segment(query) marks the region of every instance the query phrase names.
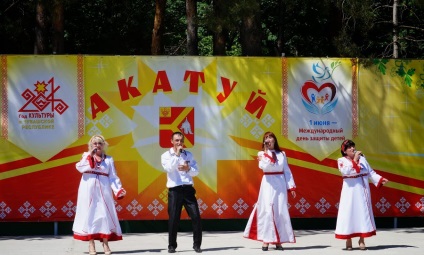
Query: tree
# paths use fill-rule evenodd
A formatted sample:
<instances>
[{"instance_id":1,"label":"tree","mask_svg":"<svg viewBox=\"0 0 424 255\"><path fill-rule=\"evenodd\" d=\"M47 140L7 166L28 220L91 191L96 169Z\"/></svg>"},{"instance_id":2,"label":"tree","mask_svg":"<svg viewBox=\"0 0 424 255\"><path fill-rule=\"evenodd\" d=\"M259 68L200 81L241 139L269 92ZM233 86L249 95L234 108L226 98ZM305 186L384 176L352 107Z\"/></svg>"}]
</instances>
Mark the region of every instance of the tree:
<instances>
[{"instance_id":1,"label":"tree","mask_svg":"<svg viewBox=\"0 0 424 255\"><path fill-rule=\"evenodd\" d=\"M260 16L261 14L259 2L255 0L250 0L245 2L240 11L241 12L240 39L242 50L242 55L247 56L261 56L262 54L261 47L262 49L261 40L261 22Z\"/></svg>"},{"instance_id":2,"label":"tree","mask_svg":"<svg viewBox=\"0 0 424 255\"><path fill-rule=\"evenodd\" d=\"M159 55L163 54L163 39L162 39L164 31L164 20L165 16L166 0L156 0L156 4L155 13L154 23L152 37L151 54L154 55Z\"/></svg>"},{"instance_id":3,"label":"tree","mask_svg":"<svg viewBox=\"0 0 424 255\"><path fill-rule=\"evenodd\" d=\"M46 47L47 49L46 43L47 39L46 38L46 22L47 24L46 17L46 9L45 4L43 0L38 0L37 3L36 8L35 27L34 29L35 33L34 50L34 54L45 54L46 52Z\"/></svg>"},{"instance_id":4,"label":"tree","mask_svg":"<svg viewBox=\"0 0 424 255\"><path fill-rule=\"evenodd\" d=\"M52 19L53 33L53 54L63 54L64 52L64 11L63 0L54 0L53 7L53 15Z\"/></svg>"},{"instance_id":5,"label":"tree","mask_svg":"<svg viewBox=\"0 0 424 255\"><path fill-rule=\"evenodd\" d=\"M186 0L187 25L187 54L190 55L198 55L198 38L197 33L198 29L197 14L197 0Z\"/></svg>"},{"instance_id":6,"label":"tree","mask_svg":"<svg viewBox=\"0 0 424 255\"><path fill-rule=\"evenodd\" d=\"M224 19L225 14L226 14L225 10L226 2L225 0L214 0L213 3L213 15L211 20L213 20L212 24L209 25L212 30L213 34L213 55L218 56L226 56L226 34L228 33L225 20Z\"/></svg>"},{"instance_id":7,"label":"tree","mask_svg":"<svg viewBox=\"0 0 424 255\"><path fill-rule=\"evenodd\" d=\"M398 4L394 5L394 0L326 0L322 1L310 0L201 0L92 0L88 1L70 0L1 0L0 5L0 54L51 54L146 55L152 54L181 55L192 55L191 49L197 46L198 54L204 56L239 56L244 55L279 56L283 53L287 56L315 57L408 58L424 58L424 7L423 0L396 0ZM187 3L197 7L195 16L188 16ZM192 39L197 33L197 41ZM188 9L189 13L196 9Z\"/></svg>"},{"instance_id":8,"label":"tree","mask_svg":"<svg viewBox=\"0 0 424 255\"><path fill-rule=\"evenodd\" d=\"M423 16L419 14L424 12L423 6L419 0L396 0L390 5L390 1L384 0L375 1L371 0L334 0L342 15L342 28L338 37L336 37L337 45L345 45L344 49L339 47L339 51L342 56L348 56L376 58L406 58L410 57L421 58L424 56L424 23Z\"/></svg>"}]
</instances>

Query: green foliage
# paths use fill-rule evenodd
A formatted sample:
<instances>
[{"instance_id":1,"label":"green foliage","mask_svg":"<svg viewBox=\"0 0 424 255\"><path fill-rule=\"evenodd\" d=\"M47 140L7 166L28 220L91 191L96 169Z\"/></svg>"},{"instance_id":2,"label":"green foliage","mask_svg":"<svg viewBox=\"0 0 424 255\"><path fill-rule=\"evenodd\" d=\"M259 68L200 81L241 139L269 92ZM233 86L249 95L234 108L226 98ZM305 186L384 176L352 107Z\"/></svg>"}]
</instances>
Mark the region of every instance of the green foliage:
<instances>
[{"instance_id":1,"label":"green foliage","mask_svg":"<svg viewBox=\"0 0 424 255\"><path fill-rule=\"evenodd\" d=\"M398 76L402 78L404 83L409 87L413 86L412 85L413 80L413 76L415 73L415 69L413 68L406 70L407 67L405 66L411 61L397 60L395 61L397 68L397 69L395 72Z\"/></svg>"},{"instance_id":2,"label":"green foliage","mask_svg":"<svg viewBox=\"0 0 424 255\"><path fill-rule=\"evenodd\" d=\"M386 68L387 70L386 64L387 64L389 60L387 59L375 59L373 60L374 64L375 66L376 64L377 70L379 70L384 76L386 73Z\"/></svg>"},{"instance_id":3,"label":"green foliage","mask_svg":"<svg viewBox=\"0 0 424 255\"><path fill-rule=\"evenodd\" d=\"M395 67L392 72L392 75L399 76L408 87L411 87L414 79L415 72L415 68L409 68L408 70L407 65L412 61L408 60L395 60ZM386 73L387 66L385 65L390 61L387 59L373 59L373 63L376 67L376 68L381 74L385 75ZM417 77L417 83L420 87L424 88L424 74L422 74L421 77ZM421 84L419 80L419 79L421 79Z\"/></svg>"},{"instance_id":4,"label":"green foliage","mask_svg":"<svg viewBox=\"0 0 424 255\"><path fill-rule=\"evenodd\" d=\"M109 0L91 0L89 1L73 1L65 6L65 16L66 48L69 53L116 55L145 55L150 54L151 33L153 25L154 5L154 1L136 0L123 0L119 1Z\"/></svg>"}]
</instances>

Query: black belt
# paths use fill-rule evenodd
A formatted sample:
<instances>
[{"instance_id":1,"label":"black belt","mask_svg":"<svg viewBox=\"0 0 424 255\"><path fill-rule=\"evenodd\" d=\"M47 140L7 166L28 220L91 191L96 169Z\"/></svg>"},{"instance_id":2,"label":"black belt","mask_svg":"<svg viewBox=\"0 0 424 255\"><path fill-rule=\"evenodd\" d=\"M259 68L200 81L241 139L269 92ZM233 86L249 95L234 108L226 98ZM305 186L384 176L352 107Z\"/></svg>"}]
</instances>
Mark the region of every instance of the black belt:
<instances>
[{"instance_id":1,"label":"black belt","mask_svg":"<svg viewBox=\"0 0 424 255\"><path fill-rule=\"evenodd\" d=\"M173 187L168 188L170 189L174 189L187 187L191 187L194 185L192 184L184 184L182 185L175 186Z\"/></svg>"}]
</instances>

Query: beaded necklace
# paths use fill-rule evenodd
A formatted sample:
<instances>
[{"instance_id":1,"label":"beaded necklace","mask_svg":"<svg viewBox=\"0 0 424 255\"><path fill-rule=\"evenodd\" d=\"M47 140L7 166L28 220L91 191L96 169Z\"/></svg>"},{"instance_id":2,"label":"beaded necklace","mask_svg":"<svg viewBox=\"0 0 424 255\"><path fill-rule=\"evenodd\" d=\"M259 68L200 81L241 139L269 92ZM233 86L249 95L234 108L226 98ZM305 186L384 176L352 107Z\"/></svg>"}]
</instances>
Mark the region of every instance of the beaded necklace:
<instances>
[{"instance_id":1,"label":"beaded necklace","mask_svg":"<svg viewBox=\"0 0 424 255\"><path fill-rule=\"evenodd\" d=\"M103 160L104 162L105 157L103 153L102 156L101 156L99 161L96 156L95 159L96 169L99 169L102 163Z\"/></svg>"}]
</instances>

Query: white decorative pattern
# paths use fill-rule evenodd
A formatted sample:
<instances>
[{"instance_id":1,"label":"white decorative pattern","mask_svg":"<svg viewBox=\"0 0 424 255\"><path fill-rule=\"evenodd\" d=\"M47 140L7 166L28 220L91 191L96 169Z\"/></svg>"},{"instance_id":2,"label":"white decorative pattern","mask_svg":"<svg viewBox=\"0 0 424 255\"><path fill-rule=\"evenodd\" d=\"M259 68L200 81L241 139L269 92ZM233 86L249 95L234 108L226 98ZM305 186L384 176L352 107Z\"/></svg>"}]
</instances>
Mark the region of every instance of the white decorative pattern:
<instances>
[{"instance_id":1,"label":"white decorative pattern","mask_svg":"<svg viewBox=\"0 0 424 255\"><path fill-rule=\"evenodd\" d=\"M43 214L44 215L49 218L51 215L57 211L57 209L53 206L52 205L50 201L47 201L44 206L41 207L40 210Z\"/></svg>"},{"instance_id":2,"label":"white decorative pattern","mask_svg":"<svg viewBox=\"0 0 424 255\"><path fill-rule=\"evenodd\" d=\"M18 210L25 218L29 218L31 215L31 214L35 212L36 210L27 200Z\"/></svg>"},{"instance_id":3,"label":"white decorative pattern","mask_svg":"<svg viewBox=\"0 0 424 255\"><path fill-rule=\"evenodd\" d=\"M298 201L301 203L296 203L295 208L297 208L300 212L301 213L303 214L309 209L310 205L303 197Z\"/></svg>"},{"instance_id":4,"label":"white decorative pattern","mask_svg":"<svg viewBox=\"0 0 424 255\"><path fill-rule=\"evenodd\" d=\"M155 200L153 200L151 204L147 205L149 206L147 207L149 211L151 211L154 216L157 216L160 212L161 211L165 208L164 207L156 198Z\"/></svg>"},{"instance_id":5,"label":"white decorative pattern","mask_svg":"<svg viewBox=\"0 0 424 255\"><path fill-rule=\"evenodd\" d=\"M418 202L414 205L421 211L419 212L424 213L424 198L423 196L420 200L420 202Z\"/></svg>"},{"instance_id":6,"label":"white decorative pattern","mask_svg":"<svg viewBox=\"0 0 424 255\"><path fill-rule=\"evenodd\" d=\"M243 126L247 128L253 121L253 120L250 116L249 114L244 114L244 115L241 119L240 121Z\"/></svg>"},{"instance_id":7,"label":"white decorative pattern","mask_svg":"<svg viewBox=\"0 0 424 255\"><path fill-rule=\"evenodd\" d=\"M216 211L217 214L221 215L228 207L223 201L222 199L218 199L212 206L212 209Z\"/></svg>"},{"instance_id":8,"label":"white decorative pattern","mask_svg":"<svg viewBox=\"0 0 424 255\"><path fill-rule=\"evenodd\" d=\"M315 206L323 215L331 206L330 203L329 203L323 198L321 198L320 201L320 203L316 203Z\"/></svg>"},{"instance_id":9,"label":"white decorative pattern","mask_svg":"<svg viewBox=\"0 0 424 255\"><path fill-rule=\"evenodd\" d=\"M138 201L134 199L131 203L132 204L128 204L126 208L133 216L135 216L143 209L142 205L138 203Z\"/></svg>"},{"instance_id":10,"label":"white decorative pattern","mask_svg":"<svg viewBox=\"0 0 424 255\"><path fill-rule=\"evenodd\" d=\"M123 210L123 207L119 204L118 203L116 200L114 200L115 208L118 213Z\"/></svg>"},{"instance_id":11,"label":"white decorative pattern","mask_svg":"<svg viewBox=\"0 0 424 255\"><path fill-rule=\"evenodd\" d=\"M8 207L6 203L2 201L0 204L0 218L3 219L12 211L10 208L11 207Z\"/></svg>"},{"instance_id":12,"label":"white decorative pattern","mask_svg":"<svg viewBox=\"0 0 424 255\"><path fill-rule=\"evenodd\" d=\"M113 122L113 121L106 113L99 121L102 125L102 126L106 128L110 126Z\"/></svg>"},{"instance_id":13,"label":"white decorative pattern","mask_svg":"<svg viewBox=\"0 0 424 255\"><path fill-rule=\"evenodd\" d=\"M68 201L66 205L61 208L63 209L61 209L66 215L67 216L70 218L72 218L73 217L75 212L76 212L76 205L75 207L72 201Z\"/></svg>"},{"instance_id":14,"label":"white decorative pattern","mask_svg":"<svg viewBox=\"0 0 424 255\"><path fill-rule=\"evenodd\" d=\"M261 121L263 124L265 126L269 128L275 121L275 120L270 114L266 114L262 119Z\"/></svg>"},{"instance_id":15,"label":"white decorative pattern","mask_svg":"<svg viewBox=\"0 0 424 255\"><path fill-rule=\"evenodd\" d=\"M244 201L242 198L239 198L235 204L233 205L233 209L240 215L242 215L249 207Z\"/></svg>"},{"instance_id":16,"label":"white decorative pattern","mask_svg":"<svg viewBox=\"0 0 424 255\"><path fill-rule=\"evenodd\" d=\"M258 139L264 132L264 130L260 127L259 123L260 124L259 120L256 119L251 117L249 114L245 114L240 120L241 124L246 128L247 128L253 124L255 126L250 130L250 134L255 138ZM275 122L275 120L271 118L271 116L266 115L262 120L263 126L264 124L267 128Z\"/></svg>"},{"instance_id":17,"label":"white decorative pattern","mask_svg":"<svg viewBox=\"0 0 424 255\"><path fill-rule=\"evenodd\" d=\"M409 201L408 203L404 197L403 196L400 200L400 202L398 202L394 205L398 208L399 208L402 213L405 213L406 211L410 206Z\"/></svg>"},{"instance_id":18,"label":"white decorative pattern","mask_svg":"<svg viewBox=\"0 0 424 255\"><path fill-rule=\"evenodd\" d=\"M381 213L385 213L388 210L385 210L391 207L391 204L387 202L387 200L383 197L382 197L379 202L377 202L375 206L379 209Z\"/></svg>"},{"instance_id":19,"label":"white decorative pattern","mask_svg":"<svg viewBox=\"0 0 424 255\"><path fill-rule=\"evenodd\" d=\"M198 204L200 213L201 215L208 207L203 201L203 200L199 198L200 199L197 199Z\"/></svg>"},{"instance_id":20,"label":"white decorative pattern","mask_svg":"<svg viewBox=\"0 0 424 255\"><path fill-rule=\"evenodd\" d=\"M93 126L89 129L87 133L91 136L97 134L101 134L101 130L97 127L97 124L101 124L102 127L106 128L110 126L113 122L113 119L111 118L106 114L99 120L92 120L87 117L85 119L85 125L88 126L89 124L93 124ZM91 115L91 108L88 109Z\"/></svg>"}]
</instances>

